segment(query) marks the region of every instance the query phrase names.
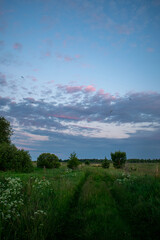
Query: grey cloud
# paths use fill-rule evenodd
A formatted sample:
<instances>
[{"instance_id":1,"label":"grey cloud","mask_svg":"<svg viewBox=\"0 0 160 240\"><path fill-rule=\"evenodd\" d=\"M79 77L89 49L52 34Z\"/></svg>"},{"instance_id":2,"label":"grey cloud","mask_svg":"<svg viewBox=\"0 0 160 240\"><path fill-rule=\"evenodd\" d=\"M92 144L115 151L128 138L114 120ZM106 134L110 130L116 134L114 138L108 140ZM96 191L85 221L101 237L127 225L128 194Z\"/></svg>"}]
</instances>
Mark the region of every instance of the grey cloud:
<instances>
[{"instance_id":1,"label":"grey cloud","mask_svg":"<svg viewBox=\"0 0 160 240\"><path fill-rule=\"evenodd\" d=\"M160 111L159 109L160 93L131 93L124 97L112 99L111 97L107 99L103 96L97 95L97 92L94 96L89 96L85 103L85 98L80 102L68 105L62 104L58 104L58 98L56 103L54 102L47 103L44 99L25 98L20 102L15 102L8 98L0 97L0 107L7 107L6 110L0 110L0 114L7 118L14 125L15 119L20 128L28 133L36 134L49 137L49 141L31 143L33 144L29 147L37 150L29 150L35 160L38 155L43 152L51 152L56 154L60 157L64 159L68 158L70 153L75 151L81 159L86 157L95 158L93 157L103 158L105 155L110 158L110 152L117 150L126 151L129 158L137 157L142 158L158 158L160 146L159 147L160 137L160 126L152 124L155 121L160 122ZM124 139L115 139L95 138L82 136L80 132L84 131L91 132L97 130L93 128L88 129L77 122L82 119L90 121L116 122L118 125L125 122L132 123L140 123L144 121L150 122L150 126L148 128L152 127L155 131L150 131L145 128L135 132L136 133L129 133L130 138ZM63 118L62 120L71 124L62 125L61 120L53 115L57 114L67 116L76 116L77 120L67 118ZM70 129L76 130L79 134L77 136L66 134L60 130ZM17 125L15 125L15 132L13 137L15 144L20 137L16 137ZM110 114L109 119L106 121L106 114ZM142 114L146 114L145 119ZM21 137L22 141L26 137ZM110 113L110 109L114 110ZM73 124L75 120L77 124Z\"/></svg>"},{"instance_id":2,"label":"grey cloud","mask_svg":"<svg viewBox=\"0 0 160 240\"><path fill-rule=\"evenodd\" d=\"M51 120L55 123L61 118L67 122L70 121L77 121L82 120L91 121L112 122L123 123L160 122L160 93L145 93L131 93L124 97L114 98L110 95L100 95L96 93L92 95L85 96L80 99L72 95L72 97L69 102L65 103L66 96L62 95L64 98L64 103L59 103L58 97L55 98L53 102L46 102L42 99L38 100L31 98L25 98L20 102L16 104L11 104L8 102L5 103L9 105L10 109L8 113L14 116L14 117L19 116L20 119L27 118L27 119L31 118L40 119L44 119L44 121L51 122ZM4 103L4 99L1 98L0 100Z\"/></svg>"}]
</instances>

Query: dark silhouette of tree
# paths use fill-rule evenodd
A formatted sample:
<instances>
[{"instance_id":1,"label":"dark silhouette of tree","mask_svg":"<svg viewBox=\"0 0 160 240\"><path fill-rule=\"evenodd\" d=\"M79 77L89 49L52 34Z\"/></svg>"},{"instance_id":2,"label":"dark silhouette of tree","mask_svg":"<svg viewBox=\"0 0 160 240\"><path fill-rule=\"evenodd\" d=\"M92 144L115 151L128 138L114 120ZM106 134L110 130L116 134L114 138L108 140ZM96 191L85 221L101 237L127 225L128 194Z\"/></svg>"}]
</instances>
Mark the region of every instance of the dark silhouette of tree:
<instances>
[{"instance_id":1,"label":"dark silhouette of tree","mask_svg":"<svg viewBox=\"0 0 160 240\"><path fill-rule=\"evenodd\" d=\"M5 119L5 118L1 116L0 119L0 144L5 143L6 143L10 144L11 142L10 138L13 133L12 129L10 125L10 122Z\"/></svg>"}]
</instances>

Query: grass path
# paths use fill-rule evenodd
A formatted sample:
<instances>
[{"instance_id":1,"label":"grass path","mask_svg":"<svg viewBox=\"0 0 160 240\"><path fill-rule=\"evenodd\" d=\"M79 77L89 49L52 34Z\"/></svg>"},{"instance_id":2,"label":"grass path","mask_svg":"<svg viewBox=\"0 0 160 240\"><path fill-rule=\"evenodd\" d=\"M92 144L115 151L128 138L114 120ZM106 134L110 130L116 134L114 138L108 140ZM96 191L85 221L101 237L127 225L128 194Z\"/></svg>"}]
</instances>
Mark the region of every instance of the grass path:
<instances>
[{"instance_id":1,"label":"grass path","mask_svg":"<svg viewBox=\"0 0 160 240\"><path fill-rule=\"evenodd\" d=\"M76 188L73 196L70 200L66 213L63 219L63 221L59 227L57 231L54 235L54 238L55 240L68 239L72 239L72 235L74 230L74 228L72 228L72 217L75 213L75 208L76 210L77 203L79 200L80 195L83 187L88 178L90 172L86 171L84 176L81 180L79 184L78 184ZM50 239L50 238L48 238L46 239Z\"/></svg>"},{"instance_id":2,"label":"grass path","mask_svg":"<svg viewBox=\"0 0 160 240\"><path fill-rule=\"evenodd\" d=\"M105 182L104 179L104 175L97 172L90 173L85 179L78 187L72 200L70 206L70 210L67 215L64 227L59 234L57 239L84 239L82 240L89 239L95 240L97 239L102 240L100 239L121 240L128 240L132 239L128 225L124 221L120 216L118 211L114 200L110 192L109 188L111 180L109 177Z\"/></svg>"}]
</instances>

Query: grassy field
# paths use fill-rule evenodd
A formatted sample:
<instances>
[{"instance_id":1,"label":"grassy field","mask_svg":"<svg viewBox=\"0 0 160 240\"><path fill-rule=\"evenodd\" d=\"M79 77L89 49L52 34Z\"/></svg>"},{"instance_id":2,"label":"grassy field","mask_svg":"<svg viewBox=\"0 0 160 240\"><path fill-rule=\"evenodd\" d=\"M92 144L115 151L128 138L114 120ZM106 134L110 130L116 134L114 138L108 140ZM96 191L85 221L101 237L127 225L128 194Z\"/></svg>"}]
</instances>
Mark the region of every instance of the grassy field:
<instances>
[{"instance_id":1,"label":"grassy field","mask_svg":"<svg viewBox=\"0 0 160 240\"><path fill-rule=\"evenodd\" d=\"M155 163L130 164L126 165L125 169L117 170L112 166L108 169L103 169L99 166L95 165L85 166L82 165L78 170L74 171L68 170L65 164L58 169L40 169L34 168L34 172L29 174L23 174L11 172L0 172L0 239L9 240L19 240L26 239L30 240L53 239L57 240L64 239L91 239L128 240L132 239L139 240L143 239L147 240L154 239L159 239L160 223L160 166Z\"/></svg>"}]
</instances>

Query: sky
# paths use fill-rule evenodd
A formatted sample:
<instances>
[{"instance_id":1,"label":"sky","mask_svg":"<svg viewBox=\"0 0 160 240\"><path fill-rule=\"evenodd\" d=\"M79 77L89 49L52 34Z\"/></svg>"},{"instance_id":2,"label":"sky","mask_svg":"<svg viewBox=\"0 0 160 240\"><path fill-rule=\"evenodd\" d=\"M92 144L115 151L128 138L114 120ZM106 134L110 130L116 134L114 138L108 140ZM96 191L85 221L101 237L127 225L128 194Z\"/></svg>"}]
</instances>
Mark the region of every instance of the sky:
<instances>
[{"instance_id":1,"label":"sky","mask_svg":"<svg viewBox=\"0 0 160 240\"><path fill-rule=\"evenodd\" d=\"M81 158L110 158L110 152L125 151L128 158L160 158L160 0L20 0L0 0L0 116L4 116L10 122L14 131L12 142L20 149L24 149L30 152L33 161L42 153L47 152L56 154L60 159L67 159L73 151Z\"/></svg>"}]
</instances>

